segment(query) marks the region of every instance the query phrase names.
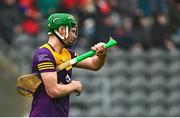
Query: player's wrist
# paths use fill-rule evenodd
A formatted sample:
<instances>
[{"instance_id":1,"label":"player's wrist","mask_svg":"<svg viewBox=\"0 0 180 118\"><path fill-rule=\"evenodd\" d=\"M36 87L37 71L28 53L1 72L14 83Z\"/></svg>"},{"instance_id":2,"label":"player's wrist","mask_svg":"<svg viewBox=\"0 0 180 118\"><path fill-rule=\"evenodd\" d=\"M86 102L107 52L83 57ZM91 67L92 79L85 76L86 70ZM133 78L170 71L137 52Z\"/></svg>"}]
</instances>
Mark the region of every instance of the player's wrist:
<instances>
[{"instance_id":1,"label":"player's wrist","mask_svg":"<svg viewBox=\"0 0 180 118\"><path fill-rule=\"evenodd\" d=\"M75 92L77 89L76 85L73 79L70 84L71 88L71 92Z\"/></svg>"}]
</instances>

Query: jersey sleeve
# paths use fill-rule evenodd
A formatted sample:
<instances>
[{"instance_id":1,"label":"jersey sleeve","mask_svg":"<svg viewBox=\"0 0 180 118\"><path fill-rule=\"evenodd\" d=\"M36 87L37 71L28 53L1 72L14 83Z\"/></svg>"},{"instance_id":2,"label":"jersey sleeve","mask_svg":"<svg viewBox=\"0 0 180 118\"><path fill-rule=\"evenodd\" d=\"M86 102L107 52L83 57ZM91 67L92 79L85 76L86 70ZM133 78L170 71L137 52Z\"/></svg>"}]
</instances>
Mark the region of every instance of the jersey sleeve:
<instances>
[{"instance_id":1,"label":"jersey sleeve","mask_svg":"<svg viewBox=\"0 0 180 118\"><path fill-rule=\"evenodd\" d=\"M33 62L35 66L40 73L45 72L52 72L56 71L55 65L55 61L53 56L49 50L45 48L41 48L37 50L33 58Z\"/></svg>"}]
</instances>

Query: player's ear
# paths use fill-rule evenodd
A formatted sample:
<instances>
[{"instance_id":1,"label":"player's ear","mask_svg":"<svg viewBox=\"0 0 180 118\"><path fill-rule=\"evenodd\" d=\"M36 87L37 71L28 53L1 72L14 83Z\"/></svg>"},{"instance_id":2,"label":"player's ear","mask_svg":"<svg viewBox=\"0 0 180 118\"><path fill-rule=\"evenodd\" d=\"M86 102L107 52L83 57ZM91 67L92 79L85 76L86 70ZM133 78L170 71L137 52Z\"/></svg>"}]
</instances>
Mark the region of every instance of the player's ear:
<instances>
[{"instance_id":1,"label":"player's ear","mask_svg":"<svg viewBox=\"0 0 180 118\"><path fill-rule=\"evenodd\" d=\"M61 35L65 35L65 26L60 26L59 28L59 32Z\"/></svg>"}]
</instances>

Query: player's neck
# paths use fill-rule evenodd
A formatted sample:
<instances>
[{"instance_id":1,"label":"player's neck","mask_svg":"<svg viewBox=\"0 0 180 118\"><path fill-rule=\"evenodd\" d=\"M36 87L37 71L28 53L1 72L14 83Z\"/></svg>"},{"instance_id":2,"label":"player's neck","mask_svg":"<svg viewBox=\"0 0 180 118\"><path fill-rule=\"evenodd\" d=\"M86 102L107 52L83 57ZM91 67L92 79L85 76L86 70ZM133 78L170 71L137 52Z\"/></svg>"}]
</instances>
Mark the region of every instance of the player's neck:
<instances>
[{"instance_id":1,"label":"player's neck","mask_svg":"<svg viewBox=\"0 0 180 118\"><path fill-rule=\"evenodd\" d=\"M56 50L54 51L61 53L63 48L64 48L64 45L54 36L50 36L49 39L48 43Z\"/></svg>"}]
</instances>

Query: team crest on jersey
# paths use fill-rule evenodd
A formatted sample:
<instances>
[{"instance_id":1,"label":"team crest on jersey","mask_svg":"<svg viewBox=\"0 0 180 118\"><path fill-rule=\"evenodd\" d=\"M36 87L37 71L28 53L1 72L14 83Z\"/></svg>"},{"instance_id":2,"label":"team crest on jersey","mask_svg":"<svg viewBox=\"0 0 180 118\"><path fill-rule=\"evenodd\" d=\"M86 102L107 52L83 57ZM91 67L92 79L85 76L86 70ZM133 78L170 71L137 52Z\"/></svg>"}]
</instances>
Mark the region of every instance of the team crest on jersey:
<instances>
[{"instance_id":1,"label":"team crest on jersey","mask_svg":"<svg viewBox=\"0 0 180 118\"><path fill-rule=\"evenodd\" d=\"M38 61L50 61L49 57L48 59L48 54L39 54L41 55L37 55Z\"/></svg>"},{"instance_id":2,"label":"team crest on jersey","mask_svg":"<svg viewBox=\"0 0 180 118\"><path fill-rule=\"evenodd\" d=\"M69 75L67 73L66 78L66 82L69 82L67 83L71 82L71 79Z\"/></svg>"}]
</instances>

